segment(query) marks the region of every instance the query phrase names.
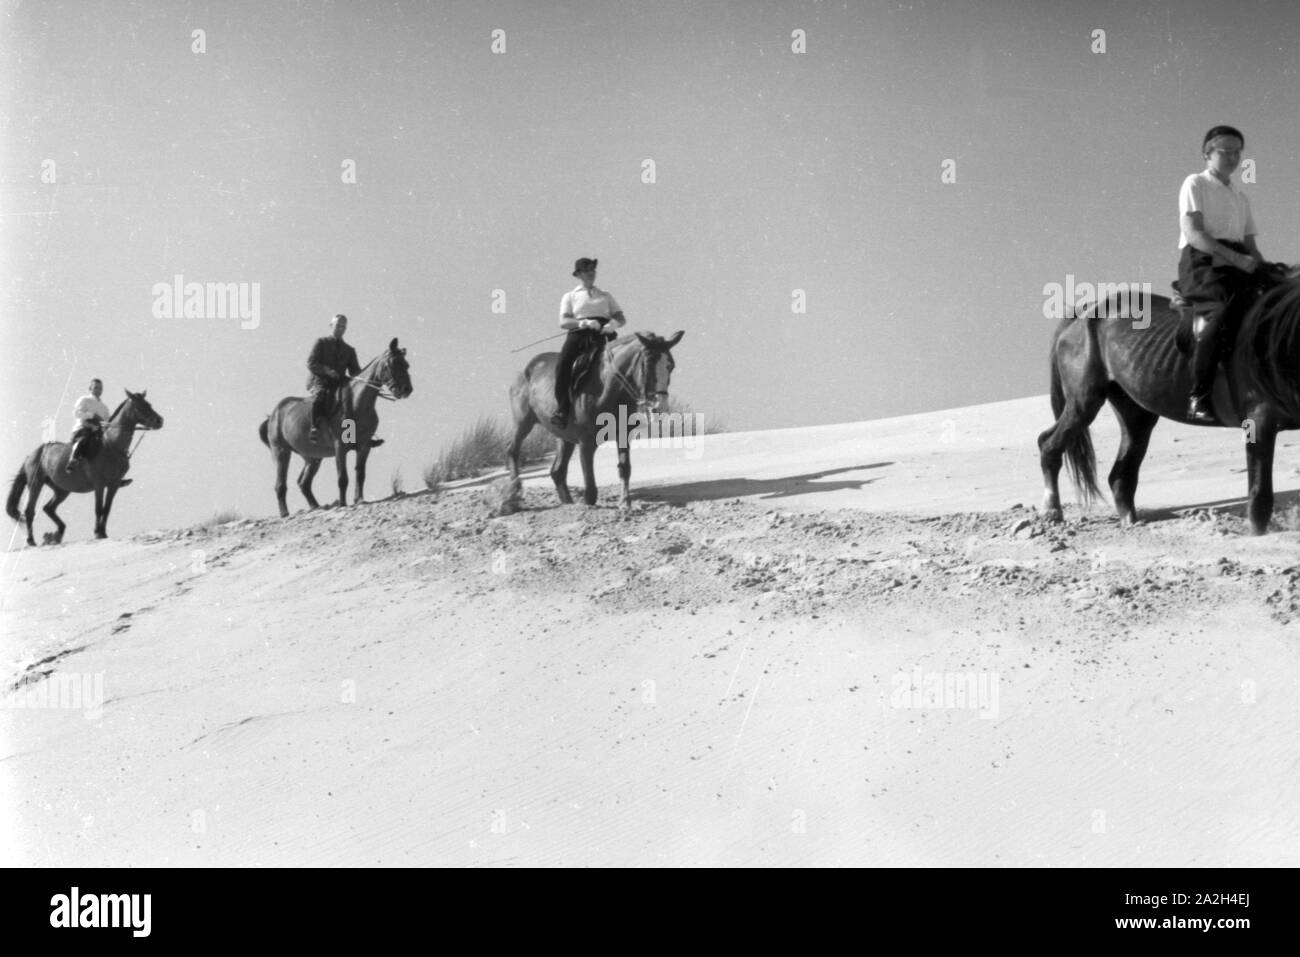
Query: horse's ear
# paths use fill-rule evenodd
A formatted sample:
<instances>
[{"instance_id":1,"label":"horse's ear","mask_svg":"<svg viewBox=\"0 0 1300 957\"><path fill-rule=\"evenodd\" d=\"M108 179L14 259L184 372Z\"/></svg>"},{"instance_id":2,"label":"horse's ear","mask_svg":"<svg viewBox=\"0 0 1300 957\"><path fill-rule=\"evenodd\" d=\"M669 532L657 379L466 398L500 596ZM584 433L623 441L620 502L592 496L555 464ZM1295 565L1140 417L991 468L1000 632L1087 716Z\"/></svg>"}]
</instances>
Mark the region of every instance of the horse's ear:
<instances>
[{"instance_id":1,"label":"horse's ear","mask_svg":"<svg viewBox=\"0 0 1300 957\"><path fill-rule=\"evenodd\" d=\"M389 350L394 352L398 351L398 340L396 337L391 340L389 347Z\"/></svg>"},{"instance_id":2,"label":"horse's ear","mask_svg":"<svg viewBox=\"0 0 1300 957\"><path fill-rule=\"evenodd\" d=\"M641 333L638 332L634 334L639 341L644 345L649 346L651 345L650 341Z\"/></svg>"},{"instance_id":3,"label":"horse's ear","mask_svg":"<svg viewBox=\"0 0 1300 957\"><path fill-rule=\"evenodd\" d=\"M684 330L679 330L666 341L666 346L669 350L676 345L684 335Z\"/></svg>"},{"instance_id":4,"label":"horse's ear","mask_svg":"<svg viewBox=\"0 0 1300 957\"><path fill-rule=\"evenodd\" d=\"M147 397L147 390L148 389L144 390L140 393L141 398L143 398Z\"/></svg>"}]
</instances>

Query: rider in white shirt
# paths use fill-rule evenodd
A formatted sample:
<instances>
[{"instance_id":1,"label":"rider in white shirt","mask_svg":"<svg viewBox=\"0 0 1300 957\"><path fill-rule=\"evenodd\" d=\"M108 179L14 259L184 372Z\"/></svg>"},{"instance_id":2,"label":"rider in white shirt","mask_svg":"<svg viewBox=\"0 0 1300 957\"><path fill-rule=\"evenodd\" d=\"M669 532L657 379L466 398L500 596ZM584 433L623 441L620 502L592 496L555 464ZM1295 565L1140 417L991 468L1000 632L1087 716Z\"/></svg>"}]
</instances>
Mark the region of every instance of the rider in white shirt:
<instances>
[{"instance_id":1,"label":"rider in white shirt","mask_svg":"<svg viewBox=\"0 0 1300 957\"><path fill-rule=\"evenodd\" d=\"M74 408L74 416L75 420L72 437L72 449L65 469L71 471L80 459L85 440L103 427L111 415L110 411L100 398L104 387L100 378L91 379L88 394L79 398Z\"/></svg>"},{"instance_id":2,"label":"rider in white shirt","mask_svg":"<svg viewBox=\"0 0 1300 957\"><path fill-rule=\"evenodd\" d=\"M581 258L575 262L573 274L582 283L562 296L559 323L568 332L557 360L554 392L557 409L550 420L556 427L565 428L572 413L569 391L573 360L581 353L617 336L617 330L626 324L626 319L619 305L612 295L594 285L598 263L597 259Z\"/></svg>"}]
</instances>

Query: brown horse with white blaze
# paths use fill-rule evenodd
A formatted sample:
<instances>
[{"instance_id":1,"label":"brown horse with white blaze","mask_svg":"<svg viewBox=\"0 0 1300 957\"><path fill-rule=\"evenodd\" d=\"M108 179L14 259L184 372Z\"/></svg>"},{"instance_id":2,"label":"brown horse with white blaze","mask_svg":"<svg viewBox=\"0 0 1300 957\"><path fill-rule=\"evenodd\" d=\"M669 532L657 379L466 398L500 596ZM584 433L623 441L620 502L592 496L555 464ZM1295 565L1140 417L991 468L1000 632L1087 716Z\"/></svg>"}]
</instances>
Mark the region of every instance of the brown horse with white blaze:
<instances>
[{"instance_id":1,"label":"brown horse with white blaze","mask_svg":"<svg viewBox=\"0 0 1300 957\"><path fill-rule=\"evenodd\" d=\"M95 500L94 534L97 539L107 538L107 521L118 489L125 484L124 478L130 467L130 446L136 429L147 430L162 429L163 419L147 401L145 392L135 393L125 390L127 398L113 412L104 428L102 448L90 461L81 461L71 472L65 469L71 453L71 444L57 441L43 443L29 455L13 481L6 505L7 514L15 521L26 523L28 545L36 545L33 533L34 516L41 489L47 486L53 490L53 496L43 510L56 525L57 531L46 539L55 545L62 541L66 526L57 514L57 508L70 494L93 492ZM18 508L24 489L29 493L25 512L20 514Z\"/></svg>"},{"instance_id":2,"label":"brown horse with white blaze","mask_svg":"<svg viewBox=\"0 0 1300 957\"><path fill-rule=\"evenodd\" d=\"M510 403L515 431L507 452L507 465L513 482L518 480L520 448L533 427L539 423L559 439L550 474L562 504L573 503L567 484L567 468L575 446L579 448L584 481L584 502L591 507L598 498L594 470L594 456L598 444L614 432L618 447L618 470L622 486L620 507L629 508L631 466L627 430L621 426L610 429L611 424L628 422L627 409L631 407L643 413L659 411L667 398L670 379L675 365L671 351L685 333L681 330L666 339L651 333L617 339L601 349L574 398L573 410L565 429L557 428L550 420L556 408L554 393L555 369L559 353L551 352L536 355L510 386Z\"/></svg>"},{"instance_id":3,"label":"brown horse with white blaze","mask_svg":"<svg viewBox=\"0 0 1300 957\"><path fill-rule=\"evenodd\" d=\"M287 517L289 512L286 500L288 468L292 454L297 453L305 461L296 483L312 509L320 507L310 488L323 459L332 456L336 460L338 483L338 506L345 505L348 483L346 453L355 452L356 487L354 504L363 502L367 460L371 448L382 443L372 438L378 427L376 399L387 388L397 400L408 397L413 391L404 350L394 337L386 351L369 362L341 391L343 400L323 424L315 441L311 439L311 398L285 397L259 427L260 438L271 450L276 472L275 492L281 517Z\"/></svg>"}]
</instances>

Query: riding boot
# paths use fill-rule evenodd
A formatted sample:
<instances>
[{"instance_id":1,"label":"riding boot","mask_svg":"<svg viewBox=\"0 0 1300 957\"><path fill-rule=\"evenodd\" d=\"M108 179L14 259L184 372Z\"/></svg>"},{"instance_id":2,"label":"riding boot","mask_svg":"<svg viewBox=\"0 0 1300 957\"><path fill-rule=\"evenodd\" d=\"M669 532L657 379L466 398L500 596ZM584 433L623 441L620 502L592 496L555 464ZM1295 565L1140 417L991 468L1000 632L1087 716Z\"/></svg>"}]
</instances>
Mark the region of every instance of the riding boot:
<instances>
[{"instance_id":1,"label":"riding boot","mask_svg":"<svg viewBox=\"0 0 1300 957\"><path fill-rule=\"evenodd\" d=\"M64 467L64 472L71 473L75 471L80 462L79 454L80 454L81 441L79 439L72 447L67 461Z\"/></svg>"},{"instance_id":2,"label":"riding boot","mask_svg":"<svg viewBox=\"0 0 1300 957\"><path fill-rule=\"evenodd\" d=\"M565 428L572 414L572 400L570 394L574 361L582 351L585 344L587 335L585 331L571 330L566 337L560 351L555 368L554 395L557 408L550 421L556 428Z\"/></svg>"},{"instance_id":3,"label":"riding boot","mask_svg":"<svg viewBox=\"0 0 1300 957\"><path fill-rule=\"evenodd\" d=\"M310 419L309 441L314 442L319 441L319 427L321 420L324 416L327 392L319 391L312 396Z\"/></svg>"},{"instance_id":4,"label":"riding boot","mask_svg":"<svg viewBox=\"0 0 1300 957\"><path fill-rule=\"evenodd\" d=\"M1194 319L1193 328L1195 343L1192 361L1192 387L1189 397L1188 418L1194 421L1211 422L1216 421L1210 401L1218 356L1218 344L1222 323L1223 309L1215 312L1196 315Z\"/></svg>"}]
</instances>

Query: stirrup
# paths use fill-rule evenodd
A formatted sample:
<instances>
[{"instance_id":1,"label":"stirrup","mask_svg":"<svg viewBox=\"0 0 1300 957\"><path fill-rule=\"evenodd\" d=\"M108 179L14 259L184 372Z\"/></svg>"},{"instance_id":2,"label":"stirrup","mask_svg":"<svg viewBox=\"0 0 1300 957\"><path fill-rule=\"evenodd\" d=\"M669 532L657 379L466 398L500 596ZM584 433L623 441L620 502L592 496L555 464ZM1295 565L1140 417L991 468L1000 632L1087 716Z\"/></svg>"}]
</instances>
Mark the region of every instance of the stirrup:
<instances>
[{"instance_id":1,"label":"stirrup","mask_svg":"<svg viewBox=\"0 0 1300 957\"><path fill-rule=\"evenodd\" d=\"M1208 397L1202 396L1190 396L1188 404L1188 418L1194 421L1212 422L1217 421L1213 413Z\"/></svg>"}]
</instances>

